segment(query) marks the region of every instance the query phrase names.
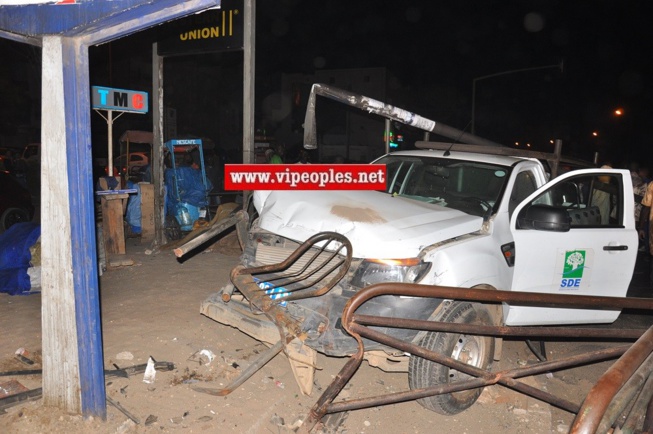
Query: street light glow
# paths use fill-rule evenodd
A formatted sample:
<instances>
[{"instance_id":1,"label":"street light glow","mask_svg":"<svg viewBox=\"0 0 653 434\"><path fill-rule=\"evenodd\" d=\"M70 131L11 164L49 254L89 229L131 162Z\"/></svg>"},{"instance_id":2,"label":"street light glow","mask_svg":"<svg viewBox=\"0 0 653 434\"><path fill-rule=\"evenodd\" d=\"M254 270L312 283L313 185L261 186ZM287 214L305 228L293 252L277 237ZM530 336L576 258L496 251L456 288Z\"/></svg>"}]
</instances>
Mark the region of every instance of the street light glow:
<instances>
[{"instance_id":1,"label":"street light glow","mask_svg":"<svg viewBox=\"0 0 653 434\"><path fill-rule=\"evenodd\" d=\"M619 116L623 115L623 110L624 109L618 108L614 110L614 114L617 116Z\"/></svg>"}]
</instances>

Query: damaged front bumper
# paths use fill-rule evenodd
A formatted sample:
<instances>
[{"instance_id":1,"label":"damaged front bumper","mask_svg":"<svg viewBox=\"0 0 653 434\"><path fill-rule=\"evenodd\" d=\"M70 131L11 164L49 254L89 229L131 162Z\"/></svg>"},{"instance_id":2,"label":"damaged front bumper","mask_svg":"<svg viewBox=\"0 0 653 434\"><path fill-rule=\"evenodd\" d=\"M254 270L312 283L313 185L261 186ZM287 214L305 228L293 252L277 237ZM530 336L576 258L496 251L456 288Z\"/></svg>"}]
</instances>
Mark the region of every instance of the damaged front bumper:
<instances>
[{"instance_id":1,"label":"damaged front bumper","mask_svg":"<svg viewBox=\"0 0 653 434\"><path fill-rule=\"evenodd\" d=\"M248 268L242 266L235 268L232 274L233 285L227 285L218 293L212 295L201 304L200 313L223 324L234 327L256 339L271 344L278 342L280 338L299 338L303 344L318 352L331 356L347 356L357 352L357 343L341 325L341 314L347 302L358 291L347 285L343 278L349 271L352 262L350 242L340 234L326 232L314 236L296 249L282 262L268 265ZM360 312L362 314L420 319L427 319L436 309L441 300L394 296L383 296L369 301ZM381 328L380 331L408 341L413 340L418 334L416 330L393 328ZM368 351L387 350L383 345L371 341L365 343ZM253 259L256 255L250 251L249 256Z\"/></svg>"}]
</instances>

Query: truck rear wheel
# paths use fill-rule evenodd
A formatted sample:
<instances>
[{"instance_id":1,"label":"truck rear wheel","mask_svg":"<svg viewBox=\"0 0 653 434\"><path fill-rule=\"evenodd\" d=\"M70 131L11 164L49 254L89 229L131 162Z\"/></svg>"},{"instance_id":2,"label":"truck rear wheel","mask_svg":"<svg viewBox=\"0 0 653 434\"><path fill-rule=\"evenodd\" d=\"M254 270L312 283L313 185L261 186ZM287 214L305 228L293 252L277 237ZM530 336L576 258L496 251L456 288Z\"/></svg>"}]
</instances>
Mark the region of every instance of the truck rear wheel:
<instances>
[{"instance_id":1,"label":"truck rear wheel","mask_svg":"<svg viewBox=\"0 0 653 434\"><path fill-rule=\"evenodd\" d=\"M179 223L175 217L171 216L166 216L165 223L165 234L168 242L177 240L181 239L182 235L181 228Z\"/></svg>"},{"instance_id":2,"label":"truck rear wheel","mask_svg":"<svg viewBox=\"0 0 653 434\"><path fill-rule=\"evenodd\" d=\"M430 332L420 340L419 345L429 350L447 355L452 358L482 369L489 369L493 360L494 346L494 338L485 336L438 332ZM411 390L470 379L468 375L448 367L417 356L411 356L409 363L408 379ZM459 413L473 405L480 395L484 388L478 388L446 394L432 396L418 400L422 406L432 411L445 415L451 415ZM441 316L440 321L469 324L492 325L491 317L486 309L480 304L465 302L453 302Z\"/></svg>"}]
</instances>

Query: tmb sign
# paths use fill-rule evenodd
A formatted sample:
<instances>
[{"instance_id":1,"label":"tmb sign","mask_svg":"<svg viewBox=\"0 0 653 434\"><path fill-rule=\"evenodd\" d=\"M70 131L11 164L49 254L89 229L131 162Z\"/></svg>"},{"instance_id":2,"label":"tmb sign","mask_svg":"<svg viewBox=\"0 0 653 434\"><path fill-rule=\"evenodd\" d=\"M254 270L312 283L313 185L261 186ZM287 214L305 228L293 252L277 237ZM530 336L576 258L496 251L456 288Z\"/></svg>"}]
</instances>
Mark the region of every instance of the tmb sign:
<instances>
[{"instance_id":1,"label":"tmb sign","mask_svg":"<svg viewBox=\"0 0 653 434\"><path fill-rule=\"evenodd\" d=\"M92 86L92 108L95 109L139 113L148 113L148 92L119 89L95 86Z\"/></svg>"}]
</instances>

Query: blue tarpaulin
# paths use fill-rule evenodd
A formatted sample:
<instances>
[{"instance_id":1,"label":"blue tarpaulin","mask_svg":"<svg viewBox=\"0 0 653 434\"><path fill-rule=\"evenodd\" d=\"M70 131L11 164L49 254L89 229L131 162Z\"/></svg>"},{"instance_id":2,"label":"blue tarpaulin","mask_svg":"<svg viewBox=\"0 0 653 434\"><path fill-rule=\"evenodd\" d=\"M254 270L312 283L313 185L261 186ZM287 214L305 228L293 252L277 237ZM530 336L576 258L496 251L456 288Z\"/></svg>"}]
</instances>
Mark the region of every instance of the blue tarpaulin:
<instances>
[{"instance_id":1,"label":"blue tarpaulin","mask_svg":"<svg viewBox=\"0 0 653 434\"><path fill-rule=\"evenodd\" d=\"M30 292L31 288L30 279L26 271L30 266L31 255L30 248L36 243L40 236L40 225L36 223L16 223L0 235L0 292L4 292L13 295Z\"/></svg>"},{"instance_id":2,"label":"blue tarpaulin","mask_svg":"<svg viewBox=\"0 0 653 434\"><path fill-rule=\"evenodd\" d=\"M176 205L181 202L187 203L199 207L208 206L208 192L213 188L209 181L208 190L204 185L202 178L202 173L198 170L191 167L179 167L174 170L168 168L165 172L165 183L167 191L166 198L166 202L168 213L174 214ZM175 189L175 180L178 192Z\"/></svg>"},{"instance_id":3,"label":"blue tarpaulin","mask_svg":"<svg viewBox=\"0 0 653 434\"><path fill-rule=\"evenodd\" d=\"M125 217L130 227L131 232L135 234L139 234L142 232L141 223L142 214L141 207L141 190L139 185L128 180L127 185L128 189L134 189L138 192L134 194L130 194L127 204L126 216Z\"/></svg>"}]
</instances>

